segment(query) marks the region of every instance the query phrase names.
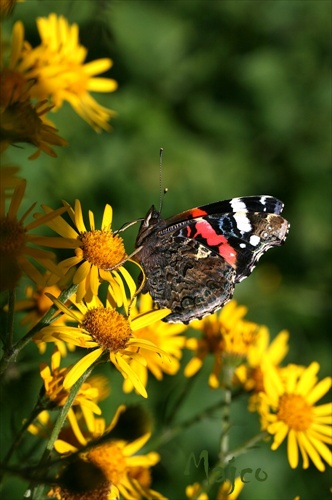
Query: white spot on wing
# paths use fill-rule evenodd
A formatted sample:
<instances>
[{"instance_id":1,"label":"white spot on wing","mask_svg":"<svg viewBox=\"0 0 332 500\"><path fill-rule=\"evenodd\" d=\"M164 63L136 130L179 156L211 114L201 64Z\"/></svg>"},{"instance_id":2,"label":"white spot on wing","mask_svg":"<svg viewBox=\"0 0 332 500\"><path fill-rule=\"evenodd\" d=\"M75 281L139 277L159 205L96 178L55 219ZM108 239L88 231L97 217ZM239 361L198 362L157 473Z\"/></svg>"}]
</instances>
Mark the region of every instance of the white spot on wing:
<instances>
[{"instance_id":1,"label":"white spot on wing","mask_svg":"<svg viewBox=\"0 0 332 500\"><path fill-rule=\"evenodd\" d=\"M195 257L196 260L198 260L202 258L207 258L211 253L211 251L206 248L205 248L202 246L200 246L197 253Z\"/></svg>"},{"instance_id":2,"label":"white spot on wing","mask_svg":"<svg viewBox=\"0 0 332 500\"><path fill-rule=\"evenodd\" d=\"M239 247L240 245L240 248L246 248L246 244L244 243L240 243Z\"/></svg>"},{"instance_id":3,"label":"white spot on wing","mask_svg":"<svg viewBox=\"0 0 332 500\"><path fill-rule=\"evenodd\" d=\"M234 212L238 212L242 211L243 212L247 212L247 208L245 203L240 199L242 198L233 198L230 202L230 204Z\"/></svg>"},{"instance_id":4,"label":"white spot on wing","mask_svg":"<svg viewBox=\"0 0 332 500\"><path fill-rule=\"evenodd\" d=\"M249 240L250 244L254 246L257 246L260 242L260 237L256 235L252 235Z\"/></svg>"},{"instance_id":5,"label":"white spot on wing","mask_svg":"<svg viewBox=\"0 0 332 500\"><path fill-rule=\"evenodd\" d=\"M237 229L242 232L250 232L252 229L252 227L248 218L245 212L244 212L233 213L235 214L233 216L235 220L237 225Z\"/></svg>"}]
</instances>

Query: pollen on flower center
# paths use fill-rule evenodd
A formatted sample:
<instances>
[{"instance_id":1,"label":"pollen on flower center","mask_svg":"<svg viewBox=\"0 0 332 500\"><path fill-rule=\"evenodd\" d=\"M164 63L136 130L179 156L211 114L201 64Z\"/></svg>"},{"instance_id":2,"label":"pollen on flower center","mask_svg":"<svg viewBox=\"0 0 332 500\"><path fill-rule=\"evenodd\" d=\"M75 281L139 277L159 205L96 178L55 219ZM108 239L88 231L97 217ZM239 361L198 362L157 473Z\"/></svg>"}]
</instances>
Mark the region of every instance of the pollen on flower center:
<instances>
[{"instance_id":1,"label":"pollen on flower center","mask_svg":"<svg viewBox=\"0 0 332 500\"><path fill-rule=\"evenodd\" d=\"M313 416L312 407L305 401L303 397L299 395L290 394L286 394L281 397L279 404L278 419L283 421L292 429L296 431L306 431L311 425L313 420Z\"/></svg>"},{"instance_id":2,"label":"pollen on flower center","mask_svg":"<svg viewBox=\"0 0 332 500\"><path fill-rule=\"evenodd\" d=\"M88 459L102 470L109 481L116 485L120 483L124 476L127 471L127 467L125 458L121 449L117 445L113 443L108 444L104 445L94 448L88 452Z\"/></svg>"},{"instance_id":3,"label":"pollen on flower center","mask_svg":"<svg viewBox=\"0 0 332 500\"><path fill-rule=\"evenodd\" d=\"M117 235L114 236L111 231L97 230L82 233L81 236L83 255L85 259L96 266L101 269L109 269L114 267L126 257L126 253L124 247L122 238Z\"/></svg>"},{"instance_id":4,"label":"pollen on flower center","mask_svg":"<svg viewBox=\"0 0 332 500\"><path fill-rule=\"evenodd\" d=\"M0 251L2 254L13 255L17 255L21 251L25 244L26 240L26 232L21 222L11 219L7 217L0 218Z\"/></svg>"},{"instance_id":5,"label":"pollen on flower center","mask_svg":"<svg viewBox=\"0 0 332 500\"><path fill-rule=\"evenodd\" d=\"M125 348L132 332L128 320L122 315L115 310L102 307L97 307L88 311L85 315L81 325L84 328L89 332L95 341L99 343L102 348L115 352Z\"/></svg>"}]
</instances>

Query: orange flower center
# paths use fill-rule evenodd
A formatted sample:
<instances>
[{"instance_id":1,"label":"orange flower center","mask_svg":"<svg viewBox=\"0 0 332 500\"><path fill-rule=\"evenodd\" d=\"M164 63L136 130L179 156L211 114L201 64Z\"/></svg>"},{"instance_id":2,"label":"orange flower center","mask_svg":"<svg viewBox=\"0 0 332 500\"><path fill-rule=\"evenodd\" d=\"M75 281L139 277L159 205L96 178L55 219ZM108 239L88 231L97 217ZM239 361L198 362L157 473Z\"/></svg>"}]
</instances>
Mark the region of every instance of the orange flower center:
<instances>
[{"instance_id":1,"label":"orange flower center","mask_svg":"<svg viewBox=\"0 0 332 500\"><path fill-rule=\"evenodd\" d=\"M278 419L283 421L292 429L299 432L302 431L306 431L310 426L313 420L313 414L312 407L305 401L303 397L299 395L289 394L284 394L280 399L279 404Z\"/></svg>"},{"instance_id":2,"label":"orange flower center","mask_svg":"<svg viewBox=\"0 0 332 500\"><path fill-rule=\"evenodd\" d=\"M116 352L125 348L128 341L132 333L128 320L122 315L115 310L102 307L97 307L88 311L85 315L81 326L90 332L95 341L102 347L113 352Z\"/></svg>"},{"instance_id":3,"label":"orange flower center","mask_svg":"<svg viewBox=\"0 0 332 500\"><path fill-rule=\"evenodd\" d=\"M107 479L112 482L115 486L121 483L125 476L128 470L125 457L120 447L114 443L110 443L94 448L88 452L88 456L89 460L102 470Z\"/></svg>"},{"instance_id":4,"label":"orange flower center","mask_svg":"<svg viewBox=\"0 0 332 500\"><path fill-rule=\"evenodd\" d=\"M60 500L109 500L110 496L109 494L110 490L110 484L107 482L102 485L92 490L90 489L86 492L75 492L59 487L52 488L48 493L47 496L53 499Z\"/></svg>"},{"instance_id":5,"label":"orange flower center","mask_svg":"<svg viewBox=\"0 0 332 500\"><path fill-rule=\"evenodd\" d=\"M122 238L117 235L114 236L111 231L94 230L81 234L82 247L84 259L97 266L98 268L107 270L113 268L123 260L125 259L126 255Z\"/></svg>"},{"instance_id":6,"label":"orange flower center","mask_svg":"<svg viewBox=\"0 0 332 500\"><path fill-rule=\"evenodd\" d=\"M0 254L6 256L12 257L21 253L26 241L26 232L21 222L7 217L0 218Z\"/></svg>"}]
</instances>

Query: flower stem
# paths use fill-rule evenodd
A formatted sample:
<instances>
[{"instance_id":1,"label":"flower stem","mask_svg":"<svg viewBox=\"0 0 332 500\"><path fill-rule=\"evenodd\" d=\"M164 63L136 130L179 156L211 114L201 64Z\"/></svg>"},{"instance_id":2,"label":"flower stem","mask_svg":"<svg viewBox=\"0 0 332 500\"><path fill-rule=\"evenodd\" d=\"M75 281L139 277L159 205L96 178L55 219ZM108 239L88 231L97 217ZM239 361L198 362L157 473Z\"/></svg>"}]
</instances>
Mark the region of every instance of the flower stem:
<instances>
[{"instance_id":1,"label":"flower stem","mask_svg":"<svg viewBox=\"0 0 332 500\"><path fill-rule=\"evenodd\" d=\"M12 347L13 343L14 321L15 303L16 297L16 293L15 289L11 289L10 291L9 289L8 302L8 317L7 336L5 342L5 350L10 350Z\"/></svg>"},{"instance_id":2,"label":"flower stem","mask_svg":"<svg viewBox=\"0 0 332 500\"><path fill-rule=\"evenodd\" d=\"M10 363L15 362L17 357L19 353L31 340L33 336L40 330L51 323L55 320L54 314L57 310L56 306L54 305L50 307L50 308L40 321L24 336L13 345L12 344L6 348L5 352L0 362L0 375L2 375L9 365ZM77 290L77 285L74 285L65 290L61 293L58 299L62 302L66 302Z\"/></svg>"},{"instance_id":3,"label":"flower stem","mask_svg":"<svg viewBox=\"0 0 332 500\"><path fill-rule=\"evenodd\" d=\"M98 359L77 381L73 386L64 405L60 411L45 449L40 461L36 469L40 473L44 474L44 466L49 462L50 454L54 447L54 444L63 426L69 411L81 387L94 368L99 363ZM38 484L34 486L34 484L38 483L38 472L33 482L28 489L31 500L38 500L43 498L44 484Z\"/></svg>"}]
</instances>

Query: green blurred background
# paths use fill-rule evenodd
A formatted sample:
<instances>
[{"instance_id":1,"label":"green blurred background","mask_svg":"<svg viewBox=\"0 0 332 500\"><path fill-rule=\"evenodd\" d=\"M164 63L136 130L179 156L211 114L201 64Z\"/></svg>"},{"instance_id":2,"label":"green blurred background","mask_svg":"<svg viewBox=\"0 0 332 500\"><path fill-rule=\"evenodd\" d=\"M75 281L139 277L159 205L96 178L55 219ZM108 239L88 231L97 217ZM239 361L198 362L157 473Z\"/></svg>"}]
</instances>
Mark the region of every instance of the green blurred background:
<instances>
[{"instance_id":1,"label":"green blurred background","mask_svg":"<svg viewBox=\"0 0 332 500\"><path fill-rule=\"evenodd\" d=\"M80 42L88 48L88 60L111 56L115 66L105 75L118 80L119 88L115 93L95 96L97 101L119 113L112 122L113 132L97 134L67 106L52 116L61 136L69 141L69 148L57 149L58 159L42 154L35 162L26 159L35 150L29 146L7 150L6 160L21 165L22 175L28 179L26 206L35 201L57 208L63 198L72 204L77 197L85 210L92 209L100 220L105 203L110 203L114 210L114 228L145 215L151 204L159 205L159 148L164 147L163 184L170 189L164 201L163 213L165 217L195 206L231 197L256 194L272 194L285 202L284 215L292 225L285 247L268 252L250 278L238 286L235 295L237 301L249 307L248 319L268 325L272 338L283 328L290 330L290 350L286 361L306 365L315 359L321 364L320 379L331 372L330 320L331 238L331 80L330 71L331 3L327 1L240 1L133 1L87 0L65 1L28 1L17 5L13 16L4 23L4 34L8 34L15 19L24 20L27 38L33 46L39 43L34 19L55 12L80 25ZM291 471L287 462L285 444L275 453L265 444L236 460L237 469L262 467L268 474L268 481L247 483L240 499L268 500L329 498L329 472L320 473L314 468ZM217 413L214 418L202 421L160 449L163 464L156 469L154 487L173 500L183 500L185 485L201 478L193 472L189 479L184 473L186 461L192 451L209 450L211 464L216 457L220 424ZM170 402L183 383L182 371L176 378L167 378L161 385L150 381L148 401L134 395L124 396L112 380L113 396L104 409L111 415L118 402L139 403L151 414L158 433L161 429L166 397ZM179 422L220 398L219 394L207 389L208 366L203 376L198 377L178 417ZM235 404L232 413L231 445L238 445L259 429L257 415L249 415L244 401ZM6 423L12 412L31 410L40 382L35 376L23 372L31 388L6 407ZM3 498L17 500L22 484L10 481ZM125 234L128 251L132 250L138 225ZM26 359L38 366L39 360L33 346Z\"/></svg>"}]
</instances>

